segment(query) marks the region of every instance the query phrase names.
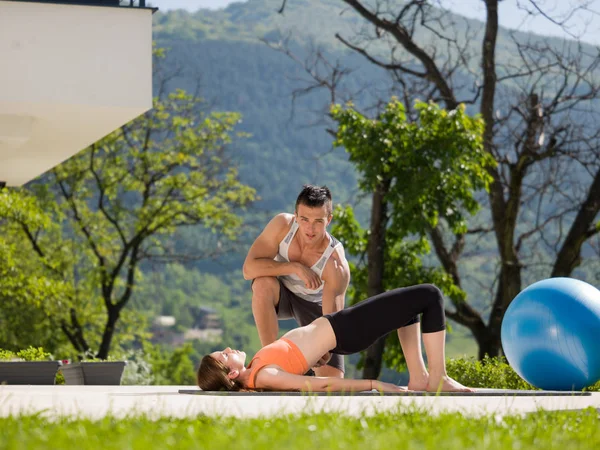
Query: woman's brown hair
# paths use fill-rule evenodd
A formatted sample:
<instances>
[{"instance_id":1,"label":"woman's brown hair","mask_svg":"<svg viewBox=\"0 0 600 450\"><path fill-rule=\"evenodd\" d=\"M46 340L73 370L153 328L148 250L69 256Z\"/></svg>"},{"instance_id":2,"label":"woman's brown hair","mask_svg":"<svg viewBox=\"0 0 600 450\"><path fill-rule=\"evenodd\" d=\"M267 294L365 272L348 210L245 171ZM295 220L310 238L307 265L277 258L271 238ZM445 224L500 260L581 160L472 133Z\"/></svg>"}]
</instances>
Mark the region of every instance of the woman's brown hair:
<instances>
[{"instance_id":1,"label":"woman's brown hair","mask_svg":"<svg viewBox=\"0 0 600 450\"><path fill-rule=\"evenodd\" d=\"M229 369L222 363L209 355L205 355L202 359L197 372L197 385L204 391L236 391L245 390L244 386L236 380L233 380L228 377Z\"/></svg>"}]
</instances>

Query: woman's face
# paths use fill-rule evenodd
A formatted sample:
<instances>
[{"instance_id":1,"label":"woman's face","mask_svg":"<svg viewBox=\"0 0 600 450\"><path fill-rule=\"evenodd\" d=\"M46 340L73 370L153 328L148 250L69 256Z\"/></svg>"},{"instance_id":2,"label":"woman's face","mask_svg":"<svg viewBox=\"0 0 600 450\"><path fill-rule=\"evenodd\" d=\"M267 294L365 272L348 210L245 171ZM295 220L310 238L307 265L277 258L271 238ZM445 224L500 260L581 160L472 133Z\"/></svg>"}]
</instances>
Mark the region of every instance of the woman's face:
<instances>
[{"instance_id":1,"label":"woman's face","mask_svg":"<svg viewBox=\"0 0 600 450\"><path fill-rule=\"evenodd\" d=\"M216 351L210 354L211 357L225 365L230 371L236 371L240 372L245 366L246 353L242 351L237 350L233 350L228 347L221 351Z\"/></svg>"}]
</instances>

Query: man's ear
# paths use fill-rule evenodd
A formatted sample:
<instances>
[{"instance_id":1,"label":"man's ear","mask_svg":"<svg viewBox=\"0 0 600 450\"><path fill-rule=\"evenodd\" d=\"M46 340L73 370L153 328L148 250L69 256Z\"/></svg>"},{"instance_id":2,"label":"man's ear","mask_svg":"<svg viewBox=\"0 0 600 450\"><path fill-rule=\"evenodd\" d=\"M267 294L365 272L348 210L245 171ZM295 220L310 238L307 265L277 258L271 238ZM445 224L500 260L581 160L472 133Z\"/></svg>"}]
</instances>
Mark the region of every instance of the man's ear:
<instances>
[{"instance_id":1,"label":"man's ear","mask_svg":"<svg viewBox=\"0 0 600 450\"><path fill-rule=\"evenodd\" d=\"M331 212L328 217L327 227L330 224L333 218L333 214Z\"/></svg>"},{"instance_id":2,"label":"man's ear","mask_svg":"<svg viewBox=\"0 0 600 450\"><path fill-rule=\"evenodd\" d=\"M236 379L239 375L239 371L237 370L231 370L228 374L228 378L233 380Z\"/></svg>"}]
</instances>

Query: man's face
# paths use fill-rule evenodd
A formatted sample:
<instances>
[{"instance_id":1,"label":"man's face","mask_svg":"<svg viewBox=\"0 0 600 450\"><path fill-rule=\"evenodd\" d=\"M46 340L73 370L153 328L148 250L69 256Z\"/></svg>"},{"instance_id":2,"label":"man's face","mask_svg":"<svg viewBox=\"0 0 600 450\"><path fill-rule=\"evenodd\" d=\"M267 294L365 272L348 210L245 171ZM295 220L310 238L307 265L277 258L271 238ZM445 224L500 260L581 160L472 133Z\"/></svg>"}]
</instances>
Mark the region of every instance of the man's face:
<instances>
[{"instance_id":1,"label":"man's face","mask_svg":"<svg viewBox=\"0 0 600 450\"><path fill-rule=\"evenodd\" d=\"M325 235L327 226L330 222L332 217L329 213L326 205L319 207L312 208L302 204L299 204L296 213L296 219L299 225L299 231L301 235L301 239L308 243L319 242Z\"/></svg>"}]
</instances>

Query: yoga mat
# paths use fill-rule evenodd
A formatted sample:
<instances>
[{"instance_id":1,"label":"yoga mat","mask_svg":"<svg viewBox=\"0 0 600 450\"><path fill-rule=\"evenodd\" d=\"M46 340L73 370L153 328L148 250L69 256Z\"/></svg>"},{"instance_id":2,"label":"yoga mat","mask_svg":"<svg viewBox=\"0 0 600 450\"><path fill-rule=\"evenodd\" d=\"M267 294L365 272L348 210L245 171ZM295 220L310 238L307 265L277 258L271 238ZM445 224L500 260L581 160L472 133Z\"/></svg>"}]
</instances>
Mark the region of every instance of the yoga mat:
<instances>
[{"instance_id":1,"label":"yoga mat","mask_svg":"<svg viewBox=\"0 0 600 450\"><path fill-rule=\"evenodd\" d=\"M319 392L309 393L290 391L241 392L229 391L203 391L199 389L188 390L182 388L178 393L183 394L211 396L350 396L403 396L407 397L418 396L502 396L510 397L517 396L590 396L591 392L571 391L546 391L524 390L479 389L474 392L445 392L437 393L416 391L410 392L386 393L381 393L377 391L365 391L352 393L336 392Z\"/></svg>"}]
</instances>

